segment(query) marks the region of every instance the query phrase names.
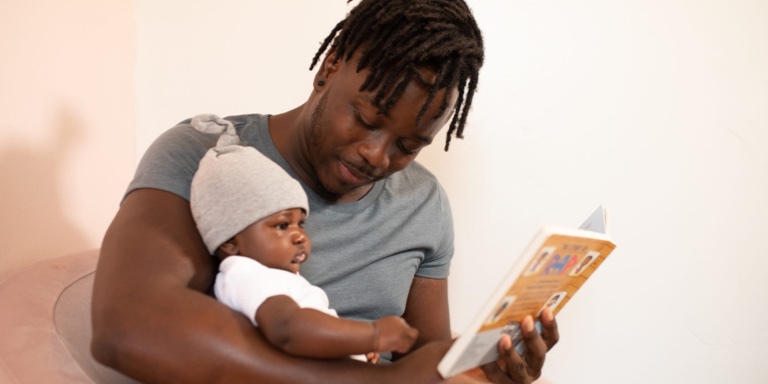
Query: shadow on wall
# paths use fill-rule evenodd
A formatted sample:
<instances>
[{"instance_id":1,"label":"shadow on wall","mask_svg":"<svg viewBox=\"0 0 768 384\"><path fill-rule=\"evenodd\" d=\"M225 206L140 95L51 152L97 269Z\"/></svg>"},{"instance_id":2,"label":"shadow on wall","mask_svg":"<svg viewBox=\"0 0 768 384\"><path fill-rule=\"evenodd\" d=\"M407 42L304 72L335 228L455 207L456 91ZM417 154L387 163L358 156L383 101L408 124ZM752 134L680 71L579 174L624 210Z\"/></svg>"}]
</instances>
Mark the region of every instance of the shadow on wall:
<instances>
[{"instance_id":1,"label":"shadow on wall","mask_svg":"<svg viewBox=\"0 0 768 384\"><path fill-rule=\"evenodd\" d=\"M47 131L54 136L38 143L9 143L0 147L0 174L2 178L0 190L0 243L2 247L0 254L0 282L7 273L43 259L57 256L84 249L88 244L86 238L65 215L62 205L62 187L67 178L63 168L72 147L82 135L84 131L82 124L69 108L61 108L56 120Z\"/></svg>"}]
</instances>

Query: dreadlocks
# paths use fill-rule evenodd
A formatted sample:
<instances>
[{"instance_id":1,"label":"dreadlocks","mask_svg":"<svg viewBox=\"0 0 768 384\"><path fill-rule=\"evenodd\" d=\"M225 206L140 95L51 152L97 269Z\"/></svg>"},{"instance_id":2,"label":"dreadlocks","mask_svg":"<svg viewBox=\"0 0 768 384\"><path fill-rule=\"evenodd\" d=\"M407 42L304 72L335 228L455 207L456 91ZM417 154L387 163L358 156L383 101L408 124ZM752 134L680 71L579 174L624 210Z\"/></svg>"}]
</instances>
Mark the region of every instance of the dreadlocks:
<instances>
[{"instance_id":1,"label":"dreadlocks","mask_svg":"<svg viewBox=\"0 0 768 384\"><path fill-rule=\"evenodd\" d=\"M341 59L348 61L357 52L361 53L357 71L367 68L371 70L359 91L377 91L374 100L380 114L385 114L394 105L410 81L416 81L429 89L429 95L417 118L417 125L439 90L458 87L458 97L447 134L445 148L447 152L453 133L458 138L462 138L467 115L477 86L479 70L483 63L484 55L482 36L470 10L463 0L362 0L345 18L337 24L323 42L313 59L310 70L314 68L322 54L330 47L335 52L334 63ZM417 71L424 68L432 70L436 75L434 83L427 83ZM446 92L436 117L442 116L448 106L448 93Z\"/></svg>"}]
</instances>

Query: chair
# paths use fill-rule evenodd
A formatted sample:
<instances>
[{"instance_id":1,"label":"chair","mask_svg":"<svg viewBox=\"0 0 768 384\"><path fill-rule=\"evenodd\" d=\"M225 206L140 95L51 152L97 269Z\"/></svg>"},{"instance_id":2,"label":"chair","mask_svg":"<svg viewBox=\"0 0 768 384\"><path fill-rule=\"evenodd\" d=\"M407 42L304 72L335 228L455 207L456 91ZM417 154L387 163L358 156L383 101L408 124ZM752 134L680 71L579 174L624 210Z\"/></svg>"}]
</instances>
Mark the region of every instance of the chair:
<instances>
[{"instance_id":1,"label":"chair","mask_svg":"<svg viewBox=\"0 0 768 384\"><path fill-rule=\"evenodd\" d=\"M90 355L91 325L91 300L94 273L99 253L98 248L38 262L27 268L9 275L0 284L0 383L6 384L29 383L135 383L135 381L95 361Z\"/></svg>"}]
</instances>

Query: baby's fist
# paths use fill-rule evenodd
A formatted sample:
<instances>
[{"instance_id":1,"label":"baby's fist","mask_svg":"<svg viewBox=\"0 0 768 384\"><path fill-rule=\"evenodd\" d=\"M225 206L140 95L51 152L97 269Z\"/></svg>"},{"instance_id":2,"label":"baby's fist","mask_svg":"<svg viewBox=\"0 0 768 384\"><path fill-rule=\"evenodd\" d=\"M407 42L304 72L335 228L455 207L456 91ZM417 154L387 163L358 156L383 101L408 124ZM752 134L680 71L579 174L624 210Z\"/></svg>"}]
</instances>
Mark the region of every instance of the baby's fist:
<instances>
[{"instance_id":1,"label":"baby's fist","mask_svg":"<svg viewBox=\"0 0 768 384\"><path fill-rule=\"evenodd\" d=\"M404 353L408 351L415 342L418 336L418 330L408 325L404 318L393 316L387 316L373 322L374 332L374 351L392 351L400 353Z\"/></svg>"}]
</instances>

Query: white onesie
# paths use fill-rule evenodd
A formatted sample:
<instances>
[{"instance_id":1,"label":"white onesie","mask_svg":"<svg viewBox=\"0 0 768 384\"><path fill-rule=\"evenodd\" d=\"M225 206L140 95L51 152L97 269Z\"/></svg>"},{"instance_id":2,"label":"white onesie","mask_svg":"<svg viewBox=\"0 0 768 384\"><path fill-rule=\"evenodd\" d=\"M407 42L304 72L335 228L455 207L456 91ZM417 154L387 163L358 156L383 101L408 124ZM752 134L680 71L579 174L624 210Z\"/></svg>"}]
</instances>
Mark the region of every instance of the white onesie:
<instances>
[{"instance_id":1,"label":"white onesie","mask_svg":"<svg viewBox=\"0 0 768 384\"><path fill-rule=\"evenodd\" d=\"M328 297L322 289L309 283L306 279L299 275L284 270L267 267L251 258L236 255L227 257L220 265L214 288L215 294L217 299L231 308L248 316L256 327L258 324L255 317L257 308L269 297L280 295L290 296L301 308L312 308L329 314L338 318L336 311L330 309Z\"/></svg>"},{"instance_id":2,"label":"white onesie","mask_svg":"<svg viewBox=\"0 0 768 384\"><path fill-rule=\"evenodd\" d=\"M231 308L246 315L254 325L258 326L255 316L258 308L265 300L273 296L282 295L290 296L301 308L311 308L338 318L336 311L329 308L329 299L322 289L311 284L304 278L297 273L292 273L284 270L267 267L253 259L241 256L233 255L225 258L220 265L214 287L214 291L217 299ZM367 361L364 355L354 355L350 357L358 360Z\"/></svg>"}]
</instances>

